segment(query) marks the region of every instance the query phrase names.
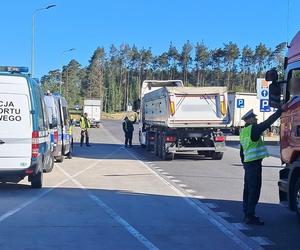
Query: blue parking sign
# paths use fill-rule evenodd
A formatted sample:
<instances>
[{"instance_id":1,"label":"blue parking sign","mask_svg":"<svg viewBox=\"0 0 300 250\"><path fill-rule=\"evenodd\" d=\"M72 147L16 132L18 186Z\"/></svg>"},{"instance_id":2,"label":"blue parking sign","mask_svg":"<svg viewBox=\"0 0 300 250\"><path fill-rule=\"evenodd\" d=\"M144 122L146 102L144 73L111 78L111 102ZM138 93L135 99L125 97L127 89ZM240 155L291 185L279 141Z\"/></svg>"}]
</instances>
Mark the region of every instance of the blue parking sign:
<instances>
[{"instance_id":1,"label":"blue parking sign","mask_svg":"<svg viewBox=\"0 0 300 250\"><path fill-rule=\"evenodd\" d=\"M244 99L237 99L237 108L244 108L245 104L245 103Z\"/></svg>"},{"instance_id":2,"label":"blue parking sign","mask_svg":"<svg viewBox=\"0 0 300 250\"><path fill-rule=\"evenodd\" d=\"M260 102L260 111L263 112L270 112L271 110L271 109L269 105L269 100L267 99L261 99Z\"/></svg>"}]
</instances>

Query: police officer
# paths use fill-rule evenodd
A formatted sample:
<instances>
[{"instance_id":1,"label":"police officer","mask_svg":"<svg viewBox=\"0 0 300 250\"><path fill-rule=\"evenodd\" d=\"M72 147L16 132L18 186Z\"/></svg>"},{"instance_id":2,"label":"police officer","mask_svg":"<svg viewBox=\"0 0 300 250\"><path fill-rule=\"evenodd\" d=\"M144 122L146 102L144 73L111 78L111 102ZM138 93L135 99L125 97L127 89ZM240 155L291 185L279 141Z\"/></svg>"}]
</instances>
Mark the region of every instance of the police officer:
<instances>
[{"instance_id":1,"label":"police officer","mask_svg":"<svg viewBox=\"0 0 300 250\"><path fill-rule=\"evenodd\" d=\"M129 147L132 147L132 140L134 128L133 124L136 122L136 116L134 121L128 120L130 119L126 116L124 119L124 120L122 124L124 133L125 133L125 147L127 147L129 142Z\"/></svg>"},{"instance_id":2,"label":"police officer","mask_svg":"<svg viewBox=\"0 0 300 250\"><path fill-rule=\"evenodd\" d=\"M243 205L243 210L245 215L244 222L247 224L264 225L264 223L259 217L255 216L255 209L257 204L259 200L261 188L262 180L262 160L269 156L267 149L261 137L264 131L270 127L280 116L283 110L279 109L273 114L265 121L257 125L257 120L256 116L253 112L253 108L242 117L245 122L245 127L241 130L240 135L240 145L241 143L240 154L241 160L243 164L245 173L244 178Z\"/></svg>"},{"instance_id":3,"label":"police officer","mask_svg":"<svg viewBox=\"0 0 300 250\"><path fill-rule=\"evenodd\" d=\"M83 116L80 117L80 123L81 133L80 146L82 147L84 140L84 136L86 139L86 146L90 147L89 140L88 128L90 128L90 122L88 118L87 117L87 113L84 113Z\"/></svg>"}]
</instances>

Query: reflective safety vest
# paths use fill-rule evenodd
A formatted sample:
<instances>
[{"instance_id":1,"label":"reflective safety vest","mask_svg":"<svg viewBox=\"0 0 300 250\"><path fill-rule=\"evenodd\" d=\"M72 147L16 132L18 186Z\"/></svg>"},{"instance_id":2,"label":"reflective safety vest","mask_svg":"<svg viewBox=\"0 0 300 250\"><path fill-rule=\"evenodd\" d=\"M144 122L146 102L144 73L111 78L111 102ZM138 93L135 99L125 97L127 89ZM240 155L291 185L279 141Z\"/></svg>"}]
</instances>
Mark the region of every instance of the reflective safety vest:
<instances>
[{"instance_id":1,"label":"reflective safety vest","mask_svg":"<svg viewBox=\"0 0 300 250\"><path fill-rule=\"evenodd\" d=\"M241 130L240 135L240 142L243 148L244 160L244 162L249 162L265 158L269 156L268 151L261 137L260 137L258 141L252 141L251 139L251 135L252 125L249 125Z\"/></svg>"},{"instance_id":2,"label":"reflective safety vest","mask_svg":"<svg viewBox=\"0 0 300 250\"><path fill-rule=\"evenodd\" d=\"M87 118L81 117L80 120L80 127L81 129L85 129L90 128L90 122Z\"/></svg>"},{"instance_id":3,"label":"reflective safety vest","mask_svg":"<svg viewBox=\"0 0 300 250\"><path fill-rule=\"evenodd\" d=\"M69 129L68 132L71 136L73 133L73 125L69 125Z\"/></svg>"}]
</instances>

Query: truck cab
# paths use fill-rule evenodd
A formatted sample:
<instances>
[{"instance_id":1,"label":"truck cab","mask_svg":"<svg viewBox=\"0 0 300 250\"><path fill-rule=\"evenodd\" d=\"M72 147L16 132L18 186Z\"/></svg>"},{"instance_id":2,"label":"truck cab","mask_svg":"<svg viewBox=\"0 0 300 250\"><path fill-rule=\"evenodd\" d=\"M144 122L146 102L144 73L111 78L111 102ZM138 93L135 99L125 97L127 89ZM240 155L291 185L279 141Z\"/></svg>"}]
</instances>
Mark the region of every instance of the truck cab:
<instances>
[{"instance_id":1,"label":"truck cab","mask_svg":"<svg viewBox=\"0 0 300 250\"><path fill-rule=\"evenodd\" d=\"M288 47L288 51L284 66L285 72L283 81L278 81L278 74L276 70L271 70L266 73L266 80L271 81L270 90L270 106L275 107L279 107L283 105L284 110L281 116L280 131L280 145L281 159L283 164L286 164L285 168L280 171L280 179L278 183L279 187L279 192L280 202L291 210L296 212L300 221L300 33L299 31Z\"/></svg>"},{"instance_id":2,"label":"truck cab","mask_svg":"<svg viewBox=\"0 0 300 250\"><path fill-rule=\"evenodd\" d=\"M36 81L27 74L28 69L23 67L10 67L4 66L0 68L0 162L0 182L12 182L17 183L27 176L32 188L41 188L43 180L43 172L49 172L53 164L53 159L51 155L51 149L49 125L47 110L41 90Z\"/></svg>"}]
</instances>

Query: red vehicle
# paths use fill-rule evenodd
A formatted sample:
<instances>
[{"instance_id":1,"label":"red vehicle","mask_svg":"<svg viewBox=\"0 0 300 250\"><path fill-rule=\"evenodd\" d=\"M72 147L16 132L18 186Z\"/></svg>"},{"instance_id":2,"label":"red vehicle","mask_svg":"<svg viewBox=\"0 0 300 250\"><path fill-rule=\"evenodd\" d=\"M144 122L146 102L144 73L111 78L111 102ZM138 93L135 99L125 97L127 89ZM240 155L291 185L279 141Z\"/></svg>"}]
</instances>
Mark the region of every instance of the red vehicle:
<instances>
[{"instance_id":1,"label":"red vehicle","mask_svg":"<svg viewBox=\"0 0 300 250\"><path fill-rule=\"evenodd\" d=\"M300 33L299 31L288 47L288 52L284 62L285 76L284 81L278 81L278 75L276 70L271 70L266 73L266 80L272 81L269 91L270 91L270 104L272 107L285 106L284 111L281 116L280 135L281 156L282 162L286 164L285 168L280 171L279 190L280 202L284 205L288 206L288 208L296 212L300 221Z\"/></svg>"}]
</instances>

